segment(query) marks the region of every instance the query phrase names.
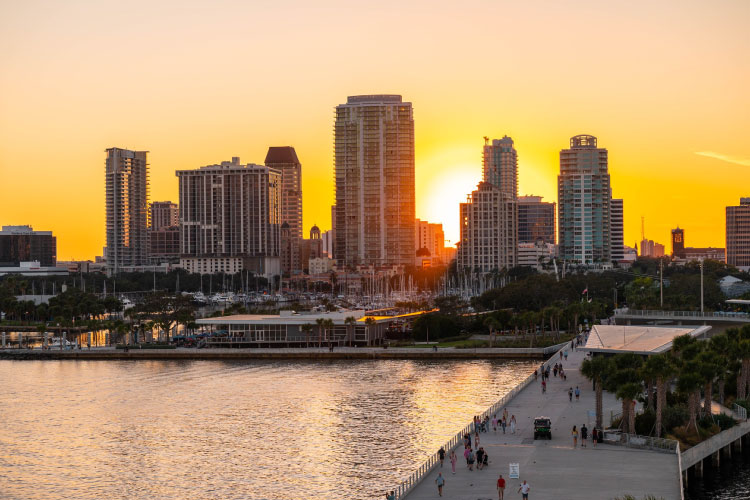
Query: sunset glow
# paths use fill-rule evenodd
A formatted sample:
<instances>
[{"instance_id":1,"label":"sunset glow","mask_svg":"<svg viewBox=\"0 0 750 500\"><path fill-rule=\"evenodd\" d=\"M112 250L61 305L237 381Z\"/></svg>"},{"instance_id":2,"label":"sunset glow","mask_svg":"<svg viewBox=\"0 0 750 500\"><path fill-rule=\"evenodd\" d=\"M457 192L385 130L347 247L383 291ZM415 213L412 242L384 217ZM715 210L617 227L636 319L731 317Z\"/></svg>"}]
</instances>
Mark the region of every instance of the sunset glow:
<instances>
[{"instance_id":1,"label":"sunset glow","mask_svg":"<svg viewBox=\"0 0 750 500\"><path fill-rule=\"evenodd\" d=\"M333 199L333 109L351 94L394 93L413 103L416 139L416 217L445 224L446 239L458 241L458 205L480 180L483 137L512 136L519 154L519 194L535 194L556 202L559 152L575 134L594 134L608 151L614 196L625 200L625 244L640 240L641 215L645 217L646 236L667 245L671 227L684 227L688 246L724 246L724 207L750 194L750 122L750 39L747 35L750 3L740 0L708 4L694 1L610 3L596 2L379 2L377 7L349 2L207 2L47 2L2 3L0 13L0 224L27 224L58 235L58 260L94 258L104 247L104 150L112 146L150 151L151 200L177 200L176 169L191 169L239 156L244 161L262 163L268 146L294 145L302 165L305 232L314 223L328 230Z\"/></svg>"}]
</instances>

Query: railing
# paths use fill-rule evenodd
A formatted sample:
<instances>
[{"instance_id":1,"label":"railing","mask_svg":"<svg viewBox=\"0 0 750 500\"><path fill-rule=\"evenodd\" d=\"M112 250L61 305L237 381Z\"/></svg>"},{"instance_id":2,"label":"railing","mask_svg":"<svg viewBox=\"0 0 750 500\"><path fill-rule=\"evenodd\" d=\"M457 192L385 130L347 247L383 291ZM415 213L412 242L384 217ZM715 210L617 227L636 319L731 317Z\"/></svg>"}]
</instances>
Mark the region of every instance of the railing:
<instances>
[{"instance_id":1,"label":"railing","mask_svg":"<svg viewBox=\"0 0 750 500\"><path fill-rule=\"evenodd\" d=\"M604 433L604 442L610 444L621 445L629 448L644 449L667 453L676 453L679 445L678 441L669 439L646 436L624 433L620 431L606 430Z\"/></svg>"},{"instance_id":2,"label":"railing","mask_svg":"<svg viewBox=\"0 0 750 500\"><path fill-rule=\"evenodd\" d=\"M742 312L718 311L701 313L700 311L680 311L658 310L641 310L619 309L615 311L615 316L625 316L656 317L665 316L674 317L721 318L750 319L750 313Z\"/></svg>"},{"instance_id":3,"label":"railing","mask_svg":"<svg viewBox=\"0 0 750 500\"><path fill-rule=\"evenodd\" d=\"M735 403L733 405L733 411L739 420L747 420L747 410L746 408Z\"/></svg>"},{"instance_id":4,"label":"railing","mask_svg":"<svg viewBox=\"0 0 750 500\"><path fill-rule=\"evenodd\" d=\"M396 500L402 500L424 477L428 475L439 462L439 454L435 452L394 490ZM534 380L534 374L531 374L523 381L515 387L487 410L480 414L481 420L486 416L490 417L496 413L505 406ZM465 434L470 434L474 429L473 422L466 426L441 447L448 453L461 443ZM550 365L555 361L558 351L541 365L544 367ZM560 349L564 349L567 343Z\"/></svg>"}]
</instances>

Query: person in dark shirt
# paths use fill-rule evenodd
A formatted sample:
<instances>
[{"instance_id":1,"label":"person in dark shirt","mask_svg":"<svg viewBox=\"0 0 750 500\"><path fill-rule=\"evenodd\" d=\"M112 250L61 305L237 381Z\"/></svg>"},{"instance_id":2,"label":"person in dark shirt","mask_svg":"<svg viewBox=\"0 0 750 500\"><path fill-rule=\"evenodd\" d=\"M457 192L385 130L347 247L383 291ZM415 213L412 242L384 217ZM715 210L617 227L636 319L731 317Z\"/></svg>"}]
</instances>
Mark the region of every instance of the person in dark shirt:
<instances>
[{"instance_id":1,"label":"person in dark shirt","mask_svg":"<svg viewBox=\"0 0 750 500\"><path fill-rule=\"evenodd\" d=\"M442 447L441 447L438 452L439 457L440 461L440 466L442 469L445 456L446 453L444 448Z\"/></svg>"},{"instance_id":2,"label":"person in dark shirt","mask_svg":"<svg viewBox=\"0 0 750 500\"><path fill-rule=\"evenodd\" d=\"M483 469L482 468L484 451L482 446L477 450L476 454L477 468L479 470Z\"/></svg>"}]
</instances>

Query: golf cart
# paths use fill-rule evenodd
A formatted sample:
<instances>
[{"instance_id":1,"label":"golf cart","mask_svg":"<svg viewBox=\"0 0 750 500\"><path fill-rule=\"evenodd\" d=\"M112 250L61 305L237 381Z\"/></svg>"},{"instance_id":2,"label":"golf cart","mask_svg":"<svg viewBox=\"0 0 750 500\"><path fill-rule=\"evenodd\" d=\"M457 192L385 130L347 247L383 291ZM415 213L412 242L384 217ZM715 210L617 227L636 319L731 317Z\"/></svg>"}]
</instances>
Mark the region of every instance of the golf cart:
<instances>
[{"instance_id":1,"label":"golf cart","mask_svg":"<svg viewBox=\"0 0 750 500\"><path fill-rule=\"evenodd\" d=\"M542 416L534 418L534 439L545 437L551 440L551 420L547 417Z\"/></svg>"}]
</instances>

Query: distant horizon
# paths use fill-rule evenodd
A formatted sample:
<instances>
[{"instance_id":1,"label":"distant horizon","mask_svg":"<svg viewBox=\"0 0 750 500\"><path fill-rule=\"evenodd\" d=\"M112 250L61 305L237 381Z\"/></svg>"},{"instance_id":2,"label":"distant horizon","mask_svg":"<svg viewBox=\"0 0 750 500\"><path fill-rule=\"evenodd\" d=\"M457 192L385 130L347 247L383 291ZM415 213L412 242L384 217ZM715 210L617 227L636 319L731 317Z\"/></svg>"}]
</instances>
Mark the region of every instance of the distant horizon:
<instances>
[{"instance_id":1,"label":"distant horizon","mask_svg":"<svg viewBox=\"0 0 750 500\"><path fill-rule=\"evenodd\" d=\"M731 0L712 10L699 2L604 4L591 0L569 5L533 1L510 4L471 0L462 4L384 2L374 9L339 1L323 1L314 6L295 0L274 4L236 4L232 2L132 2L126 11L114 3L77 1L65 5L41 0L0 7L0 62L4 68L0 88L0 225L29 225L57 236L59 260L93 260L105 246L104 163L107 146L149 151L151 186L150 201L178 201L176 169L193 169L238 157L244 162L262 164L269 146L294 146L302 165L303 234L314 224L330 230L330 207L333 203L333 109L353 95L396 94L414 105L416 153L416 218L442 224L451 246L459 239L459 205L480 181L483 138L513 137L519 160L519 195L535 195L557 203L558 151L567 148L570 136L591 133L608 152L613 197L624 199L625 245L641 241L641 217L645 216L645 236L670 248L670 229L685 228L687 247L725 247L725 208L750 195L748 182L750 115L750 40L745 34L750 2Z\"/></svg>"}]
</instances>

